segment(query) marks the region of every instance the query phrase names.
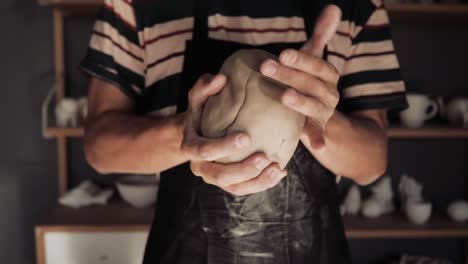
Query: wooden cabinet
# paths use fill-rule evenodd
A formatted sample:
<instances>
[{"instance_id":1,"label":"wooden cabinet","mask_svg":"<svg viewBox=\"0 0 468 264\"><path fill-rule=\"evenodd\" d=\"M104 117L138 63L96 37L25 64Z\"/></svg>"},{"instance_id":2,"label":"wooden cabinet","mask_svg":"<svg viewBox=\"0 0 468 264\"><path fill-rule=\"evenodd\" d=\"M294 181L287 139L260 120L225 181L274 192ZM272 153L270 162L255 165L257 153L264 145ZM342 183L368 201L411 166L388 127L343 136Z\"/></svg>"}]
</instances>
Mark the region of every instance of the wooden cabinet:
<instances>
[{"instance_id":1,"label":"wooden cabinet","mask_svg":"<svg viewBox=\"0 0 468 264\"><path fill-rule=\"evenodd\" d=\"M153 217L154 208L139 209L130 207L119 201L113 200L108 206L94 206L78 209L73 209L61 206L57 206L46 213L36 226L36 252L38 264L141 264L150 225Z\"/></svg>"},{"instance_id":2,"label":"wooden cabinet","mask_svg":"<svg viewBox=\"0 0 468 264\"><path fill-rule=\"evenodd\" d=\"M142 263L145 245L147 240L148 232L144 231L94 232L79 231L73 232L72 231L46 231L42 234L38 243L43 243L44 254L40 264L138 264Z\"/></svg>"}]
</instances>

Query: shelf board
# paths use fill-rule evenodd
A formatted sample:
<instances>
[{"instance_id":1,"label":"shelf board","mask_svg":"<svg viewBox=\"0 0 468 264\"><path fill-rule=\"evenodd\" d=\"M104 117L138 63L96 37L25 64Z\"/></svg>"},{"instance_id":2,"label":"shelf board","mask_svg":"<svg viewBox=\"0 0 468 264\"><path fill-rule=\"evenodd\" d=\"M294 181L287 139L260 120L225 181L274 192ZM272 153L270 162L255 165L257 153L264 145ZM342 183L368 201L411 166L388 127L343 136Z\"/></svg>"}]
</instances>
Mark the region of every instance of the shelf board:
<instances>
[{"instance_id":1,"label":"shelf board","mask_svg":"<svg viewBox=\"0 0 468 264\"><path fill-rule=\"evenodd\" d=\"M154 210L153 207L142 209L133 208L116 199L106 206L93 206L79 209L75 209L59 206L51 210L36 226L40 231L91 231L100 232L98 231L135 230L144 231L149 230L153 217ZM457 238L468 237L468 223L458 223L451 221L448 217L440 215L434 215L426 225L414 225L398 214L391 214L375 219L367 219L360 216L347 216L343 217L347 237L351 239L392 238Z\"/></svg>"},{"instance_id":2,"label":"shelf board","mask_svg":"<svg viewBox=\"0 0 468 264\"><path fill-rule=\"evenodd\" d=\"M120 200L116 199L111 201L108 205L100 206L93 206L76 209L60 206L56 207L51 210L36 224L36 228L43 230L70 230L91 231L114 230L148 230L152 222L154 210L154 207L140 209L131 207Z\"/></svg>"},{"instance_id":3,"label":"shelf board","mask_svg":"<svg viewBox=\"0 0 468 264\"><path fill-rule=\"evenodd\" d=\"M390 21L394 24L422 24L424 25L428 23L432 25L437 24L444 24L448 23L453 24L463 24L468 23L468 4L408 4L388 3L386 6L390 17Z\"/></svg>"},{"instance_id":4,"label":"shelf board","mask_svg":"<svg viewBox=\"0 0 468 264\"><path fill-rule=\"evenodd\" d=\"M457 238L468 237L468 223L457 223L451 220L447 216L437 215L433 215L429 221L429 222L423 225L417 225L413 224L398 214L391 214L375 219L367 219L360 216L344 216L344 223L347 237L354 239L385 238Z\"/></svg>"},{"instance_id":5,"label":"shelf board","mask_svg":"<svg viewBox=\"0 0 468 264\"><path fill-rule=\"evenodd\" d=\"M82 137L84 134L84 129L82 128L67 128L53 127L49 127L51 128L46 128L44 132L44 137L48 138L65 137Z\"/></svg>"},{"instance_id":6,"label":"shelf board","mask_svg":"<svg viewBox=\"0 0 468 264\"><path fill-rule=\"evenodd\" d=\"M412 128L402 128L392 127L387 130L387 134L389 138L401 138L399 139L407 138L405 139L418 138L422 139L425 138L468 138L468 129L460 128L456 128L441 126L435 126L433 127L427 127L411 129Z\"/></svg>"},{"instance_id":7,"label":"shelf board","mask_svg":"<svg viewBox=\"0 0 468 264\"><path fill-rule=\"evenodd\" d=\"M62 7L66 8L81 7L95 8L99 7L104 4L104 0L39 0L39 4L43 6Z\"/></svg>"},{"instance_id":8,"label":"shelf board","mask_svg":"<svg viewBox=\"0 0 468 264\"><path fill-rule=\"evenodd\" d=\"M468 4L415 4L407 3L409 4L399 3L388 3L384 5L388 11L392 13L404 14L422 14L429 15L442 14L449 15L468 14Z\"/></svg>"},{"instance_id":9,"label":"shelf board","mask_svg":"<svg viewBox=\"0 0 468 264\"><path fill-rule=\"evenodd\" d=\"M393 127L389 128L387 133L390 138L397 138L401 139L408 138L406 139L417 138L468 138L468 129L460 128L455 128L440 126L436 127L427 127L414 129ZM83 128L60 128L55 127L51 128L48 128L44 131L45 137L49 138L60 137L81 137L85 134Z\"/></svg>"},{"instance_id":10,"label":"shelf board","mask_svg":"<svg viewBox=\"0 0 468 264\"><path fill-rule=\"evenodd\" d=\"M456 21L457 22L468 22L468 4L414 4L392 3L387 3L386 7L393 23L402 23L425 22L429 21L438 22ZM105 2L102 0L39 0L40 5L49 6L71 12L83 12L87 13L94 12Z\"/></svg>"}]
</instances>

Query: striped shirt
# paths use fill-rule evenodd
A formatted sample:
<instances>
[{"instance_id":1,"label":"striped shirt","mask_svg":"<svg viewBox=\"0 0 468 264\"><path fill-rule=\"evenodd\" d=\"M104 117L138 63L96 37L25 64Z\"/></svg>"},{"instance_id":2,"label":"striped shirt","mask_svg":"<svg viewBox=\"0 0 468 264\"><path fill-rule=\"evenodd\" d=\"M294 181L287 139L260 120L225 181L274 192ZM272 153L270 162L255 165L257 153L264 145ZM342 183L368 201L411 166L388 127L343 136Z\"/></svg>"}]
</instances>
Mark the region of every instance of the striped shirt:
<instances>
[{"instance_id":1,"label":"striped shirt","mask_svg":"<svg viewBox=\"0 0 468 264\"><path fill-rule=\"evenodd\" d=\"M146 114L170 115L176 112L177 95L180 87L186 41L192 39L192 34L194 21L193 0L105 0L105 5L101 10L95 23L89 47L86 55L80 67L92 76L112 83L135 101L139 112ZM406 108L405 89L391 37L388 15L381 0L345 0L341 7L343 14L338 30L328 45L328 61L336 67L341 75L339 86L341 97L339 109L346 112L370 109ZM306 41L306 37L301 0L208 0L208 14L209 38L254 45L260 45L272 43L285 43Z\"/></svg>"}]
</instances>

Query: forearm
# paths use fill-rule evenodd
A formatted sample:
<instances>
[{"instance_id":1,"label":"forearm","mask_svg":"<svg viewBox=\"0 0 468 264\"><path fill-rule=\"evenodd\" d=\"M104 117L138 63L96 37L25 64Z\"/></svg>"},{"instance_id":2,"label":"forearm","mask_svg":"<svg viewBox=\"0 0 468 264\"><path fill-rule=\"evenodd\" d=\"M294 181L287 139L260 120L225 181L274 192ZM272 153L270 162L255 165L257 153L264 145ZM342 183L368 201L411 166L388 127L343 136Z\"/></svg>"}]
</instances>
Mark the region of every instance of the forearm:
<instances>
[{"instance_id":1,"label":"forearm","mask_svg":"<svg viewBox=\"0 0 468 264\"><path fill-rule=\"evenodd\" d=\"M180 148L182 140L182 128L183 116L179 115L171 117L139 117L129 114L113 111L109 111L101 114L88 121L85 130L85 153L88 161L95 169L102 173L140 173L145 174L156 173L186 162L187 158L181 153Z\"/></svg>"},{"instance_id":2,"label":"forearm","mask_svg":"<svg viewBox=\"0 0 468 264\"><path fill-rule=\"evenodd\" d=\"M325 146L319 150L309 149L316 158L326 167L338 176L344 176L352 179L356 182L364 185L373 181L384 174L387 166L387 139L385 129L386 125L385 116L380 123L372 119L361 117L346 116L336 110L335 113L329 121L325 130ZM305 134L302 139L307 147L307 136Z\"/></svg>"}]
</instances>

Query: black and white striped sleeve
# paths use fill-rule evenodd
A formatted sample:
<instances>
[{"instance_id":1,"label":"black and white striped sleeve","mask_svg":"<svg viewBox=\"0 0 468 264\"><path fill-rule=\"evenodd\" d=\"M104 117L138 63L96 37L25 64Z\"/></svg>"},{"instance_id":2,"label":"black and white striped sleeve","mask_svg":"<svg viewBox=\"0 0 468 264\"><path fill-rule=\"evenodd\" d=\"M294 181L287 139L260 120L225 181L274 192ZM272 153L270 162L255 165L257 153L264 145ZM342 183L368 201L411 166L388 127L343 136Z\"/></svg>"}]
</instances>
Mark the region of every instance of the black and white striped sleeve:
<instances>
[{"instance_id":1,"label":"black and white striped sleeve","mask_svg":"<svg viewBox=\"0 0 468 264\"><path fill-rule=\"evenodd\" d=\"M339 33L341 38L348 38L348 44L345 52L331 52L331 59L341 63L340 67L341 77L339 87L341 96L340 109L345 112L375 109L403 109L407 107L405 92L405 86L400 71L399 63L396 55L391 35L388 15L381 0L357 0L358 6L347 22L347 33L343 27Z\"/></svg>"},{"instance_id":2,"label":"black and white striped sleeve","mask_svg":"<svg viewBox=\"0 0 468 264\"><path fill-rule=\"evenodd\" d=\"M144 49L141 38L138 32L134 10L130 0L105 0L105 3L99 14L94 26L89 46L85 57L80 66L83 71L94 77L108 82L114 85L120 89L127 95L134 99L140 95L145 85L145 72L146 66Z\"/></svg>"}]
</instances>

